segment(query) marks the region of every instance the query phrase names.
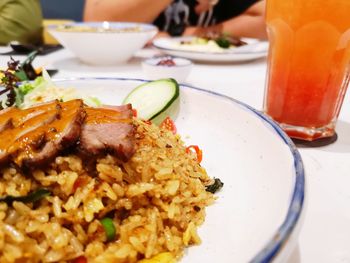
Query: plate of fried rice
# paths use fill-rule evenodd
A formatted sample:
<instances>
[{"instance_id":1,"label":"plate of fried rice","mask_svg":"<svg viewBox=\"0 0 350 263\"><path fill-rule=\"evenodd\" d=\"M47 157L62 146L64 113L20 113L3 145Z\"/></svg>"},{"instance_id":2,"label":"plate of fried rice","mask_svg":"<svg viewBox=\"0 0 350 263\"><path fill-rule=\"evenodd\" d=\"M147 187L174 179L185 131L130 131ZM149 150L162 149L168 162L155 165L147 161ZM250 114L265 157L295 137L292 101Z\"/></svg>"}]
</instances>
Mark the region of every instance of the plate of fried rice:
<instances>
[{"instance_id":1,"label":"plate of fried rice","mask_svg":"<svg viewBox=\"0 0 350 263\"><path fill-rule=\"evenodd\" d=\"M172 118L176 126L176 132L130 115L130 108L120 105L128 93L147 80L114 78L78 78L53 81L57 86L77 89L83 96L95 96L103 105L99 109L88 107L78 100L52 102L27 110L21 130L21 137L25 126L31 133L35 127L25 124L39 114L44 114L48 118L52 115L60 126L65 118L71 122L62 129L65 136L58 144L57 133L61 126L54 127L46 121L47 129L44 137L36 138L40 145L25 145L25 150L21 153L23 145L8 136L9 141L14 140L8 149L9 155L1 151L5 144L6 132L17 129L19 121L13 121L25 111L14 109L12 123L1 126L4 111L0 111L0 262L138 262L142 263L203 262L284 262L295 247L303 209L304 191L304 172L300 155L291 141L276 123L260 112L232 98L198 88L181 85L178 111ZM224 186L217 192L209 190L220 178ZM72 126L82 128L79 136L71 130ZM107 136L108 143L100 143ZM123 143L114 145L122 137ZM118 129L112 123L117 119ZM70 143L75 135L78 139Z\"/></svg>"}]
</instances>

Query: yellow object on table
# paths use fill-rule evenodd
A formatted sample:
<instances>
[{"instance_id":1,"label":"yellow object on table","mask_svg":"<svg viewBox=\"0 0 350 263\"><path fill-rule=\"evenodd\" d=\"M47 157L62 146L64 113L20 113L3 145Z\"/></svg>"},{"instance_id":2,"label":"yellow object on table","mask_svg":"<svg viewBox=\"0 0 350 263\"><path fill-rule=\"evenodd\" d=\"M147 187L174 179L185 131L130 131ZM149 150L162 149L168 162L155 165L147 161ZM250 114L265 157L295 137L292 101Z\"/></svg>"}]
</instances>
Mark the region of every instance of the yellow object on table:
<instances>
[{"instance_id":1,"label":"yellow object on table","mask_svg":"<svg viewBox=\"0 0 350 263\"><path fill-rule=\"evenodd\" d=\"M23 44L38 44L41 42L42 30L41 26L42 22L42 17L40 5L38 0L24 0L20 1L6 0L0 0L0 45L6 45L12 41L17 41Z\"/></svg>"},{"instance_id":2,"label":"yellow object on table","mask_svg":"<svg viewBox=\"0 0 350 263\"><path fill-rule=\"evenodd\" d=\"M51 25L61 25L75 22L73 20L59 19L44 19L43 22L43 40L45 44L59 44L59 42L48 32L47 27Z\"/></svg>"},{"instance_id":3,"label":"yellow object on table","mask_svg":"<svg viewBox=\"0 0 350 263\"><path fill-rule=\"evenodd\" d=\"M176 261L171 253L167 252L163 252L149 259L144 259L140 261L137 262L141 263L175 263Z\"/></svg>"}]
</instances>

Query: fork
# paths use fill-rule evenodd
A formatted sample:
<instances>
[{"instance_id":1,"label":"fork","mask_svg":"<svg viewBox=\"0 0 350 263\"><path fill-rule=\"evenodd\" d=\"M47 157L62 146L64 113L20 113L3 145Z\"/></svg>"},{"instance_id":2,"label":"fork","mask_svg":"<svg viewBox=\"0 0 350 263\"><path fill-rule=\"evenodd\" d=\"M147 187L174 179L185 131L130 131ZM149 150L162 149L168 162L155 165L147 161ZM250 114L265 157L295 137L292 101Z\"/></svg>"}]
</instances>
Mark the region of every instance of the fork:
<instances>
[{"instance_id":1,"label":"fork","mask_svg":"<svg viewBox=\"0 0 350 263\"><path fill-rule=\"evenodd\" d=\"M218 0L208 0L208 4L210 5L209 11L202 12L199 17L198 21L197 26L201 26L208 27L209 25L209 23L213 13L213 9L215 5L220 1ZM208 14L207 18L204 24L204 21L206 14Z\"/></svg>"}]
</instances>

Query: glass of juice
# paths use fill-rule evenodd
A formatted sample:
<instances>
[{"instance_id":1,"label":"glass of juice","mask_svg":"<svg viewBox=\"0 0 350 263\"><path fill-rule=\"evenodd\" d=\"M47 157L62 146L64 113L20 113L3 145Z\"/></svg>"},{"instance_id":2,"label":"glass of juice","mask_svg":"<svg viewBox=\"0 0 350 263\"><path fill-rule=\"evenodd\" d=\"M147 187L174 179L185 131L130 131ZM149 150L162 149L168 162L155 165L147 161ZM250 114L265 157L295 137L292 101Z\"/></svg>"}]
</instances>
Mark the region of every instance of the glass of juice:
<instances>
[{"instance_id":1,"label":"glass of juice","mask_svg":"<svg viewBox=\"0 0 350 263\"><path fill-rule=\"evenodd\" d=\"M350 0L267 0L266 19L270 44L267 78L264 102L264 111L280 124L290 137L311 141L320 138L333 136L335 132L335 126L350 77Z\"/></svg>"}]
</instances>

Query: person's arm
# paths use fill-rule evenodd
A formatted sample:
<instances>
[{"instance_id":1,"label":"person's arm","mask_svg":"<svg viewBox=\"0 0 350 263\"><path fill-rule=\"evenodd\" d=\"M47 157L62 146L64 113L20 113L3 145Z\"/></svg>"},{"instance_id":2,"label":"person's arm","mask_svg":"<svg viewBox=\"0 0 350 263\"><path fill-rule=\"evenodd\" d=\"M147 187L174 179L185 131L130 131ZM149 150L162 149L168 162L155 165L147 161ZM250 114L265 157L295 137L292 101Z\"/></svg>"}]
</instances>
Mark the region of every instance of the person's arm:
<instances>
[{"instance_id":1,"label":"person's arm","mask_svg":"<svg viewBox=\"0 0 350 263\"><path fill-rule=\"evenodd\" d=\"M195 35L202 34L209 31L214 31L224 33L228 33L234 36L245 37L250 37L262 39L266 39L267 37L266 27L265 20L265 0L258 2L245 11L244 13L238 16L213 26L205 28L190 27L185 30L185 35Z\"/></svg>"},{"instance_id":2,"label":"person's arm","mask_svg":"<svg viewBox=\"0 0 350 263\"><path fill-rule=\"evenodd\" d=\"M158 0L154 1L146 0L86 0L85 4L84 13L84 21L101 21L105 20L110 21L120 21L143 22L150 23L154 21L157 17L173 0Z\"/></svg>"},{"instance_id":3,"label":"person's arm","mask_svg":"<svg viewBox=\"0 0 350 263\"><path fill-rule=\"evenodd\" d=\"M37 44L42 41L42 15L39 0L33 0L11 1L1 1L0 6L0 44L7 44L11 41L15 40L24 43L28 43Z\"/></svg>"},{"instance_id":4,"label":"person's arm","mask_svg":"<svg viewBox=\"0 0 350 263\"><path fill-rule=\"evenodd\" d=\"M265 0L260 0L247 9L243 14L254 16L265 16L265 12L266 2Z\"/></svg>"}]
</instances>

